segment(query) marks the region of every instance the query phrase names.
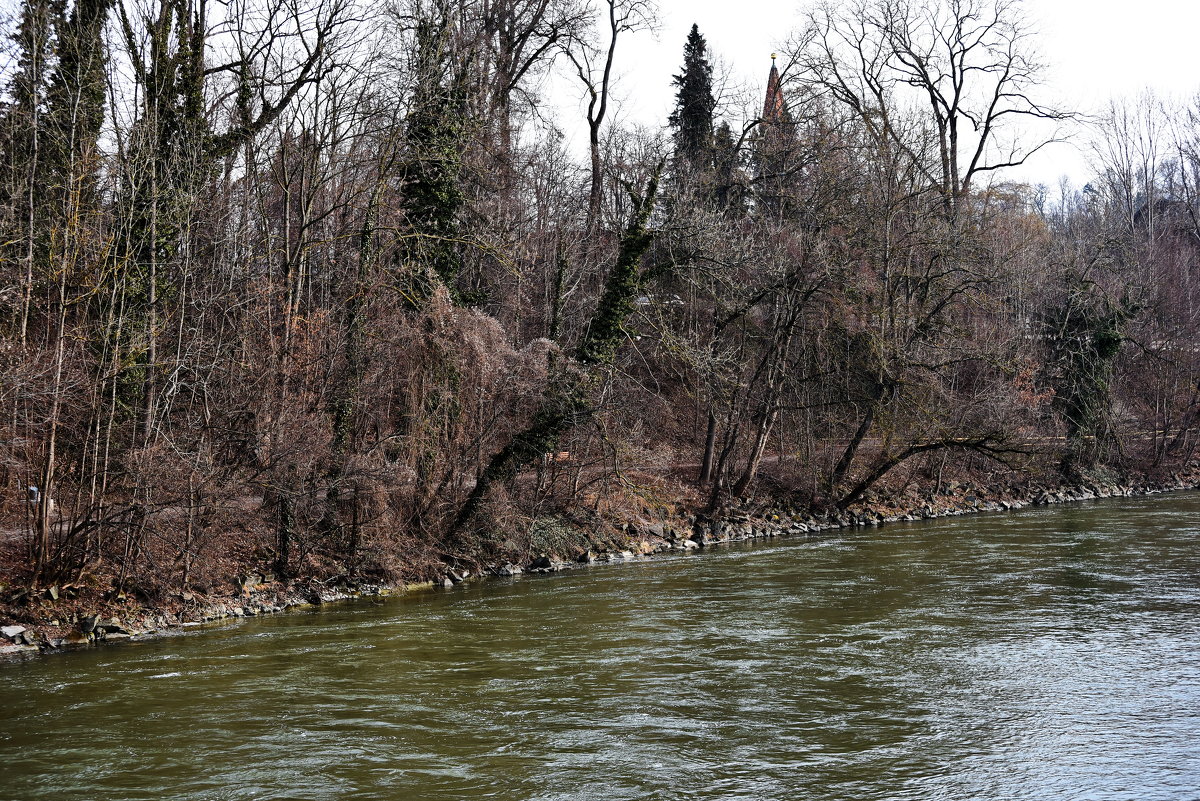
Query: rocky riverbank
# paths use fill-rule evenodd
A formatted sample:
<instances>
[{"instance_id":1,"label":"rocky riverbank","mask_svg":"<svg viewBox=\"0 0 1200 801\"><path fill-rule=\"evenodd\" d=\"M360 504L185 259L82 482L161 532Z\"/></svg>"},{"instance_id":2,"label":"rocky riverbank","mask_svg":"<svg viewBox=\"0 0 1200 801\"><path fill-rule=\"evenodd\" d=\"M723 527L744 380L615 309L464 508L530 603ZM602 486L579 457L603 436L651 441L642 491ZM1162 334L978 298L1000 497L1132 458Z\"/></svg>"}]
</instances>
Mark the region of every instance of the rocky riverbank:
<instances>
[{"instance_id":1,"label":"rocky riverbank","mask_svg":"<svg viewBox=\"0 0 1200 801\"><path fill-rule=\"evenodd\" d=\"M504 563L472 570L448 566L439 581L393 585L367 583L342 575L326 581L281 582L268 573L249 573L236 578L237 594L215 598L182 591L156 604L122 596L91 609L76 597L77 587L49 587L35 600L41 613L33 623L6 622L0 629L0 655L9 657L160 636L235 620L353 599L450 588L465 581L532 573L551 573L591 564L620 563L665 553L695 551L724 544L776 537L817 535L843 529L989 512L1004 512L1032 506L1154 494L1200 488L1200 469L1194 468L1164 481L1132 483L1090 483L1069 487L1031 486L994 491L954 484L947 491L914 503L911 499L876 500L844 512L824 514L750 501L716 519L696 517L639 521L621 524L618 538L623 547L540 554L524 564ZM588 541L581 531L580 542Z\"/></svg>"}]
</instances>

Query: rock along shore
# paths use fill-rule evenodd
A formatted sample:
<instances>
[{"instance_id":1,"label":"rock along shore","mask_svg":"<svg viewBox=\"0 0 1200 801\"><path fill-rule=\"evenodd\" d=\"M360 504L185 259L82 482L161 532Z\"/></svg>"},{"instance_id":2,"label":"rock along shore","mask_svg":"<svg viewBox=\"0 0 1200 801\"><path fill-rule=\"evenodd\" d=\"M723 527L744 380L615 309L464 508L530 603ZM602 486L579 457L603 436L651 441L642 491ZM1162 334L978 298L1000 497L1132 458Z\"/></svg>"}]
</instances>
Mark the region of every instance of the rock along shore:
<instances>
[{"instance_id":1,"label":"rock along shore","mask_svg":"<svg viewBox=\"0 0 1200 801\"><path fill-rule=\"evenodd\" d=\"M1037 487L993 493L989 497L964 490L904 510L877 503L852 511L821 515L793 509L732 510L716 521L694 517L623 526L627 544L624 549L595 552L584 550L569 559L545 553L525 564L495 564L475 573L447 568L442 581L400 585L371 584L346 577L286 585L267 574L252 573L238 578L239 595L218 598L201 597L185 592L174 595L174 608L142 609L115 615L79 614L29 625L7 624L0 626L0 656L9 658L130 640L147 639L249 618L348 600L451 588L465 581L532 573L551 573L591 564L620 563L672 552L695 551L724 544L779 537L808 536L844 529L981 513L1009 511L1034 506L1094 500L1103 498L1141 496L1200 488L1200 470L1157 483L1085 485L1066 488ZM46 589L57 601L59 588Z\"/></svg>"}]
</instances>

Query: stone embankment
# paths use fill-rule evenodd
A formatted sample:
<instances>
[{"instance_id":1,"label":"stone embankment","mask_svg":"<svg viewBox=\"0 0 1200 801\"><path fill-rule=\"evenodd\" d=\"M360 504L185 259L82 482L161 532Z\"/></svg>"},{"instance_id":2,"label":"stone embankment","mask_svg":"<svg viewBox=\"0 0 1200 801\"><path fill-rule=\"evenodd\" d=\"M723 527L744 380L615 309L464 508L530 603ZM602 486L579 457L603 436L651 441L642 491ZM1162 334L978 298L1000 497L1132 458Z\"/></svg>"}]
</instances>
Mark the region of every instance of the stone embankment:
<instances>
[{"instance_id":1,"label":"stone embankment","mask_svg":"<svg viewBox=\"0 0 1200 801\"><path fill-rule=\"evenodd\" d=\"M509 577L529 573L551 573L592 564L619 563L671 552L690 552L724 544L779 537L816 535L843 529L1019 509L1030 506L1156 494L1200 487L1200 473L1190 473L1160 484L1092 484L1067 488L1036 487L986 494L963 485L909 509L880 501L847 511L819 515L797 509L743 506L715 520L694 517L664 521L641 521L621 526L625 548L596 552L584 549L574 554L541 554L526 564L506 563L475 571L448 567L441 581L391 586L359 582L347 577L285 585L268 574L253 573L237 578L237 596L216 599L179 592L159 609L142 609L109 615L75 613L34 626L0 625L0 655L30 653L159 636L235 620L350 599L452 587L462 582L489 577ZM55 601L60 588L48 588Z\"/></svg>"},{"instance_id":2,"label":"stone embankment","mask_svg":"<svg viewBox=\"0 0 1200 801\"><path fill-rule=\"evenodd\" d=\"M1022 491L1007 491L989 499L966 490L929 501L914 508L897 508L883 502L852 510L818 515L801 510L771 508L761 511L730 511L719 520L688 519L685 526L673 527L668 524L652 523L643 527L627 526L632 550L594 555L589 553L579 558L580 562L616 562L669 551L688 551L717 545L784 536L796 536L825 533L843 529L966 515L987 512L1002 512L1034 506L1094 500L1103 498L1144 496L1200 488L1200 475L1177 476L1168 483L1152 485L1093 484L1066 488L1033 487ZM549 572L574 566L562 561L534 565L536 572ZM522 569L507 564L502 575L510 575Z\"/></svg>"},{"instance_id":3,"label":"stone embankment","mask_svg":"<svg viewBox=\"0 0 1200 801\"><path fill-rule=\"evenodd\" d=\"M71 614L31 627L13 625L0 628L0 655L65 649L126 640L160 636L235 620L278 613L283 611L364 597L379 596L432 588L432 582L395 587L357 582L342 576L328 582L314 580L301 584L282 584L269 574L251 574L237 578L240 595L216 599L185 592L175 594L159 609L141 608L111 615L89 614ZM59 634L66 627L67 633Z\"/></svg>"}]
</instances>

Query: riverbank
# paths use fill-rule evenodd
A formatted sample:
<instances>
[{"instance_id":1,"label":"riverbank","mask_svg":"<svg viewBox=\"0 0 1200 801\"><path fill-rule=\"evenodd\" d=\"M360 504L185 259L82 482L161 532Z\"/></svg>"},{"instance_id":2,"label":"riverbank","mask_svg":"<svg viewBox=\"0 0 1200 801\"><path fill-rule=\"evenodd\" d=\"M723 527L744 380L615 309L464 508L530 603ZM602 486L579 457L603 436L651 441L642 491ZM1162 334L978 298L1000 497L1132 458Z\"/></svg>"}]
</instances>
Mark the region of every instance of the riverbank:
<instances>
[{"instance_id":1,"label":"riverbank","mask_svg":"<svg viewBox=\"0 0 1200 801\"><path fill-rule=\"evenodd\" d=\"M1159 481L1088 483L1072 486L1033 485L991 491L968 484L951 484L946 491L918 499L876 499L843 512L823 514L750 499L716 520L697 516L638 520L621 524L610 547L595 549L588 546L596 540L580 530L557 551L537 554L524 563L490 564L471 569L448 564L440 580L403 583L374 583L343 575L324 581L314 578L283 583L267 572L250 572L235 578L235 594L207 595L183 591L158 600L123 595L101 601L81 595L76 587L49 587L34 598L17 596L0 617L0 656L10 657L150 638L233 620L281 613L340 601L451 588L462 582L530 573L551 573L591 564L620 563L667 553L696 551L720 545L759 539L820 534L837 530L982 513L1011 511L1033 506L1148 495L1200 488L1200 467L1195 466ZM13 604L24 604L18 621Z\"/></svg>"},{"instance_id":2,"label":"riverbank","mask_svg":"<svg viewBox=\"0 0 1200 801\"><path fill-rule=\"evenodd\" d=\"M117 646L16 660L0 667L0 695L5 705L3 798L17 801L289 798L452 799L463 801L589 798L600 784L611 801L644 799L846 801L897 797L1041 799L1082 797L1131 798L1129 776L1136 776L1138 799L1191 798L1195 772L1181 769L1200 755L1193 714L1200 705L1200 654L1195 647L1195 622L1200 613L1199 492L1061 505L762 541L566 573L470 583L448 592L349 602Z\"/></svg>"}]
</instances>

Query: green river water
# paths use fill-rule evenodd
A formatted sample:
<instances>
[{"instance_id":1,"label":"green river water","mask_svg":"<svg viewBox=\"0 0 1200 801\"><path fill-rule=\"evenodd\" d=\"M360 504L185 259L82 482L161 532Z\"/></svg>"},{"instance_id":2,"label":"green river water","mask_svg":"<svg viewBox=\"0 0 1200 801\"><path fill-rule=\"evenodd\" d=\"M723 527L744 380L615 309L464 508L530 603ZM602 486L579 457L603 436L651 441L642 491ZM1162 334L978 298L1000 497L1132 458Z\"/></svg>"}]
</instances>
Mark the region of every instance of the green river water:
<instances>
[{"instance_id":1,"label":"green river water","mask_svg":"<svg viewBox=\"0 0 1200 801\"><path fill-rule=\"evenodd\" d=\"M0 664L0 799L514 799L778 799L782 800L967 799L1197 799L1200 790L1200 494L1183 494L896 525L810 540L782 540L553 575L471 584L450 591L246 621L224 629Z\"/></svg>"}]
</instances>

